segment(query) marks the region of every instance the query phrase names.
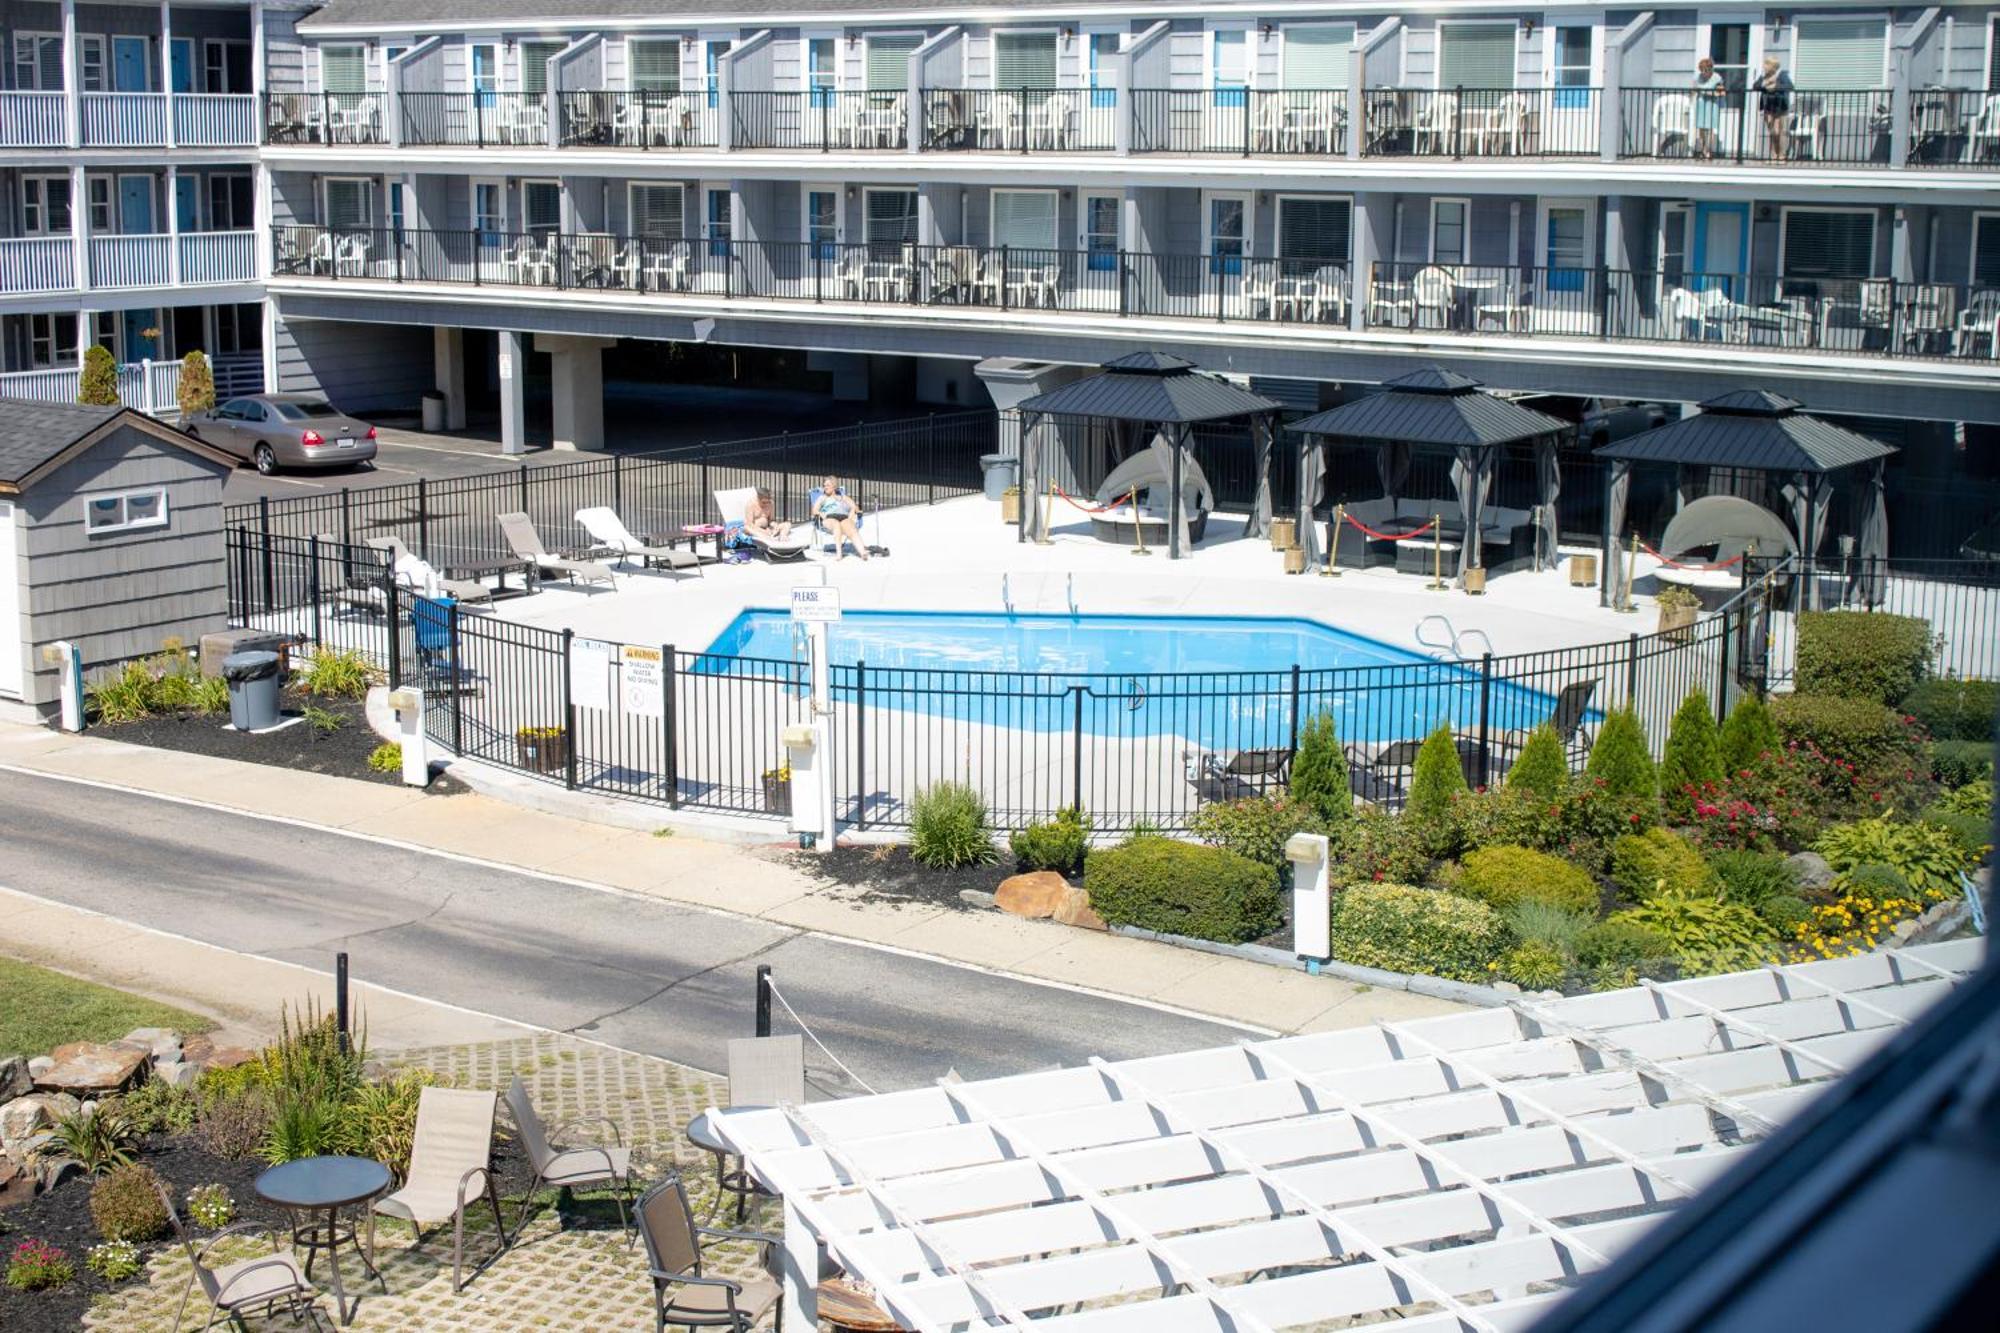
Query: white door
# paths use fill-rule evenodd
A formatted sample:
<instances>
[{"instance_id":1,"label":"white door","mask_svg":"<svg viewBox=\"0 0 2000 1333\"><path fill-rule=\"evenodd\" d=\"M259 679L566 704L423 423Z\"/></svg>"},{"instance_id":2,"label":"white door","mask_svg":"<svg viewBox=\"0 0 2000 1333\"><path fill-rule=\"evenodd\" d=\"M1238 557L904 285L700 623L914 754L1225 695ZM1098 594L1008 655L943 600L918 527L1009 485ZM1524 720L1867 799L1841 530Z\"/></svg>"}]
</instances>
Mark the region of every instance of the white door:
<instances>
[{"instance_id":1,"label":"white door","mask_svg":"<svg viewBox=\"0 0 2000 1333\"><path fill-rule=\"evenodd\" d=\"M19 581L15 503L0 498L0 695L20 696L23 685L23 640L19 598Z\"/></svg>"}]
</instances>

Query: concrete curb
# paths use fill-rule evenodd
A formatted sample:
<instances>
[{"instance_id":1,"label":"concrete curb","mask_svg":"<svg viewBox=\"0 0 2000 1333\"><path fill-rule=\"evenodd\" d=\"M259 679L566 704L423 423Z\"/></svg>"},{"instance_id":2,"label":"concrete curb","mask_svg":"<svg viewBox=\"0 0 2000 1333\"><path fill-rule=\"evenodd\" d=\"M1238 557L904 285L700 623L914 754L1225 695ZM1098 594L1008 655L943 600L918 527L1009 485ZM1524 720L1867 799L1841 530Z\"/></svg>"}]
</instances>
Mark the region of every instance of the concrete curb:
<instances>
[{"instance_id":1,"label":"concrete curb","mask_svg":"<svg viewBox=\"0 0 2000 1333\"><path fill-rule=\"evenodd\" d=\"M1467 1005L1496 1008L1508 1007L1510 997L1496 988L1418 974L1403 974L1330 960L1320 962L1315 970L1296 956L1282 950L1256 944L1231 944L1158 932L1131 926L1110 926L1110 933L1178 946L1184 948L1337 979L1380 989L1398 990Z\"/></svg>"}]
</instances>

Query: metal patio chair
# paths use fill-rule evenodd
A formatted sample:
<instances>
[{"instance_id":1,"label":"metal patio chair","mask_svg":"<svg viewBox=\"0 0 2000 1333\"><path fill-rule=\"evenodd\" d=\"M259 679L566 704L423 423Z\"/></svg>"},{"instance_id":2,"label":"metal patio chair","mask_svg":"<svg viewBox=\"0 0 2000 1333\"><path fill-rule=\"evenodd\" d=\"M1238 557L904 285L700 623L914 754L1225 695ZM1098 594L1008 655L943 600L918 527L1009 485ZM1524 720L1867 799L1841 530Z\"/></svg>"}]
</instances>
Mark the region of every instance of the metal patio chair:
<instances>
[{"instance_id":1,"label":"metal patio chair","mask_svg":"<svg viewBox=\"0 0 2000 1333\"><path fill-rule=\"evenodd\" d=\"M775 1311L774 1331L783 1328L782 1288L767 1272L736 1280L705 1272L705 1251L710 1241L748 1240L765 1246L766 1262L780 1241L770 1234L705 1227L697 1225L679 1172L671 1172L639 1200L636 1213L638 1233L643 1240L654 1290L656 1333L670 1326L747 1333L765 1314Z\"/></svg>"},{"instance_id":2,"label":"metal patio chair","mask_svg":"<svg viewBox=\"0 0 2000 1333\"><path fill-rule=\"evenodd\" d=\"M507 1238L497 1186L490 1165L496 1098L491 1091L427 1087L421 1092L409 1169L402 1188L374 1202L372 1212L411 1222L420 1245L424 1227L452 1222L453 1292L463 1289L464 1222L467 1205L484 1195L492 1209L498 1238L494 1258L507 1247ZM368 1261L373 1262L373 1225L368 1234Z\"/></svg>"},{"instance_id":3,"label":"metal patio chair","mask_svg":"<svg viewBox=\"0 0 2000 1333\"><path fill-rule=\"evenodd\" d=\"M615 576L609 567L596 561L572 558L552 553L544 546L529 516L523 512L509 512L496 516L512 556L533 567L542 578L552 574L589 585L599 583L615 588Z\"/></svg>"},{"instance_id":4,"label":"metal patio chair","mask_svg":"<svg viewBox=\"0 0 2000 1333\"><path fill-rule=\"evenodd\" d=\"M209 1303L209 1317L202 1326L205 1330L223 1316L240 1326L245 1312L273 1313L282 1304L296 1321L304 1315L312 1327L319 1327L318 1292L291 1253L280 1247L280 1238L289 1236L286 1227L277 1223L253 1221L237 1222L209 1237L197 1248L164 1186L156 1180L154 1184L176 1237L189 1258L190 1270L172 1328L178 1333L195 1283L199 1282ZM224 1239L253 1234L269 1235L273 1252L212 1267L205 1262L211 1250Z\"/></svg>"},{"instance_id":5,"label":"metal patio chair","mask_svg":"<svg viewBox=\"0 0 2000 1333\"><path fill-rule=\"evenodd\" d=\"M514 1077L506 1095L507 1107L534 1171L534 1179L525 1193L516 1230L517 1235L532 1209L536 1192L545 1185L573 1190L594 1186L610 1186L618 1211L621 1231L628 1229L626 1202L632 1191L631 1150L624 1145L617 1125L607 1117L590 1117L612 1131L612 1145L557 1146L565 1131L581 1121L560 1124L551 1129L544 1126L520 1077Z\"/></svg>"}]
</instances>

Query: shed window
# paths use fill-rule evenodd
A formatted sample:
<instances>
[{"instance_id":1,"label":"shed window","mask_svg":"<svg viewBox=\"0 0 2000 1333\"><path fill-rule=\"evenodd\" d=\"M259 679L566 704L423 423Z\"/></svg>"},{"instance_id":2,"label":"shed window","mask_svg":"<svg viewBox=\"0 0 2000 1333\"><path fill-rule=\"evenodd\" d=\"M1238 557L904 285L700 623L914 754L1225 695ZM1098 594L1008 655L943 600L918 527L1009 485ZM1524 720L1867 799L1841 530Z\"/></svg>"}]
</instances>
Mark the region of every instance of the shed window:
<instances>
[{"instance_id":1,"label":"shed window","mask_svg":"<svg viewBox=\"0 0 2000 1333\"><path fill-rule=\"evenodd\" d=\"M1784 276L1798 278L1861 278L1873 275L1875 215L1869 211L1801 211L1787 211L1784 221Z\"/></svg>"},{"instance_id":2,"label":"shed window","mask_svg":"<svg viewBox=\"0 0 2000 1333\"><path fill-rule=\"evenodd\" d=\"M164 486L90 497L86 502L86 531L92 534L106 533L164 526L168 520L168 505Z\"/></svg>"},{"instance_id":3,"label":"shed window","mask_svg":"<svg viewBox=\"0 0 2000 1333\"><path fill-rule=\"evenodd\" d=\"M1516 29L1513 23L1450 23L1442 26L1438 42L1437 87L1444 88L1487 89L1512 89L1515 85L1515 62Z\"/></svg>"}]
</instances>

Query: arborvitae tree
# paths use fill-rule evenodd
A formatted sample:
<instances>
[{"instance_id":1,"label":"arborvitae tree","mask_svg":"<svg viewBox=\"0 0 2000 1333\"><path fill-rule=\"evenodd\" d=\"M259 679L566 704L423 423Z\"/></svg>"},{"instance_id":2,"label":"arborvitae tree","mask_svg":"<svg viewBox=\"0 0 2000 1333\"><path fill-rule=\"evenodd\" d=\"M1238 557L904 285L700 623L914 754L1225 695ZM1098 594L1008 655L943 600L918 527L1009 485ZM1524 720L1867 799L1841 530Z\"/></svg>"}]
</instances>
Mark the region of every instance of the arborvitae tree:
<instances>
[{"instance_id":1,"label":"arborvitae tree","mask_svg":"<svg viewBox=\"0 0 2000 1333\"><path fill-rule=\"evenodd\" d=\"M1727 716L1720 730L1719 741L1720 757L1727 771L1732 774L1755 765L1764 754L1778 752L1780 741L1770 711L1761 697L1753 693L1745 693L1736 703Z\"/></svg>"},{"instance_id":2,"label":"arborvitae tree","mask_svg":"<svg viewBox=\"0 0 2000 1333\"><path fill-rule=\"evenodd\" d=\"M1560 796L1568 781L1568 765L1562 741L1551 725L1543 724L1533 729L1507 775L1506 786L1507 791L1530 793L1544 801L1553 800Z\"/></svg>"},{"instance_id":3,"label":"arborvitae tree","mask_svg":"<svg viewBox=\"0 0 2000 1333\"><path fill-rule=\"evenodd\" d=\"M1416 756L1405 814L1420 819L1440 818L1449 812L1455 797L1469 793L1456 743L1448 724L1441 723L1424 741Z\"/></svg>"},{"instance_id":4,"label":"arborvitae tree","mask_svg":"<svg viewBox=\"0 0 2000 1333\"><path fill-rule=\"evenodd\" d=\"M1320 713L1308 719L1301 728L1296 752L1291 765L1289 787L1293 798L1306 804L1325 820L1344 818L1352 812L1352 797L1346 760L1332 713Z\"/></svg>"},{"instance_id":5,"label":"arborvitae tree","mask_svg":"<svg viewBox=\"0 0 2000 1333\"><path fill-rule=\"evenodd\" d=\"M1672 720L1659 769L1659 788L1668 814L1680 820L1692 815L1695 801L1690 789L1697 792L1706 784L1718 782L1724 774L1711 702L1698 690L1690 692Z\"/></svg>"},{"instance_id":6,"label":"arborvitae tree","mask_svg":"<svg viewBox=\"0 0 2000 1333\"><path fill-rule=\"evenodd\" d=\"M1609 713L1600 729L1592 748L1586 768L1586 777L1602 783L1607 795L1618 798L1656 799L1658 792L1657 772L1649 752L1644 732L1634 709L1629 706Z\"/></svg>"},{"instance_id":7,"label":"arborvitae tree","mask_svg":"<svg viewBox=\"0 0 2000 1333\"><path fill-rule=\"evenodd\" d=\"M117 379L117 367L109 350L100 345L93 345L86 350L82 361L78 402L83 405L106 406L118 406L120 402Z\"/></svg>"}]
</instances>

